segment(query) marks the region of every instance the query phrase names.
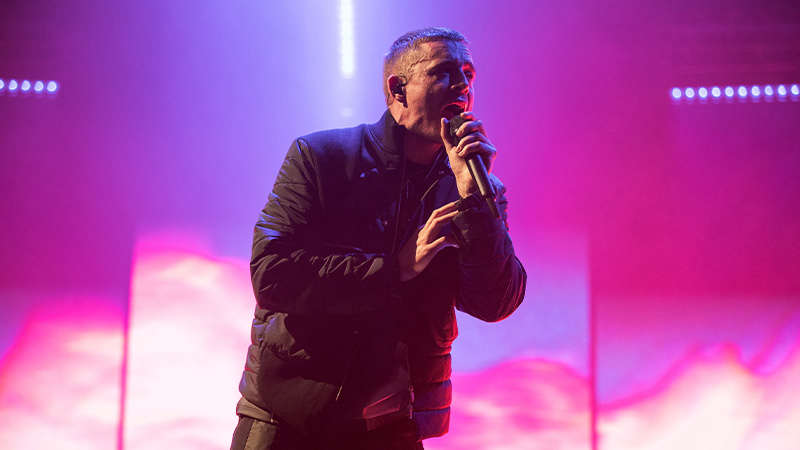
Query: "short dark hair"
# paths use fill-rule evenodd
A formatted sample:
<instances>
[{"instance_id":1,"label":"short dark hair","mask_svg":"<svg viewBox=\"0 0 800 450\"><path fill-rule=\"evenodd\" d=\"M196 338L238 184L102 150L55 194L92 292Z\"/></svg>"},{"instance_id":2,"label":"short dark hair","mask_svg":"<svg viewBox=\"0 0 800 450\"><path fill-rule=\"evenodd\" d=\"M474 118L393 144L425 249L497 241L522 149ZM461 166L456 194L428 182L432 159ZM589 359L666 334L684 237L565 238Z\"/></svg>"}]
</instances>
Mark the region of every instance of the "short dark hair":
<instances>
[{"instance_id":1,"label":"short dark hair","mask_svg":"<svg viewBox=\"0 0 800 450\"><path fill-rule=\"evenodd\" d=\"M406 33L395 40L384 57L383 70L383 89L387 105L389 103L390 97L386 81L398 65L401 65L403 57L407 55L412 51L418 49L421 44L429 42L442 41L446 40L468 44L467 39L460 32L444 27L429 27ZM408 67L403 67L404 72Z\"/></svg>"}]
</instances>

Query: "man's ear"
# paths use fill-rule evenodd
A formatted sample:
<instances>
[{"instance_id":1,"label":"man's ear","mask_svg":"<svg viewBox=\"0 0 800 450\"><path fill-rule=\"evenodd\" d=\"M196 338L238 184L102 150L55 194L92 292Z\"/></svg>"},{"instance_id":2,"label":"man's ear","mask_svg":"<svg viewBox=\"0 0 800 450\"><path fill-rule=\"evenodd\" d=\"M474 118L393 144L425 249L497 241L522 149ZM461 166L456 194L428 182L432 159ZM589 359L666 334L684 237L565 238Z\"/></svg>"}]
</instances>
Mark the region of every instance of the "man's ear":
<instances>
[{"instance_id":1,"label":"man's ear","mask_svg":"<svg viewBox=\"0 0 800 450\"><path fill-rule=\"evenodd\" d=\"M405 107L406 103L406 99L405 90L406 81L404 77L400 75L392 74L386 80L390 96L396 101L402 103Z\"/></svg>"}]
</instances>

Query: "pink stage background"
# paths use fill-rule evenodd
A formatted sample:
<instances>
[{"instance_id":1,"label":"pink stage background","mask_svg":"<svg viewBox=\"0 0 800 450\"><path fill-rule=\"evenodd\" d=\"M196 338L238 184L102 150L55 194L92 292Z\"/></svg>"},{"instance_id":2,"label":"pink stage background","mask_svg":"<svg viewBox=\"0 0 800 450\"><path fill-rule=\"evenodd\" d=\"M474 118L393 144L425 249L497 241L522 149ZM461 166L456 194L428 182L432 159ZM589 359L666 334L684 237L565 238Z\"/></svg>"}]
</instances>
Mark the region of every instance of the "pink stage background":
<instances>
[{"instance_id":1,"label":"pink stage background","mask_svg":"<svg viewBox=\"0 0 800 450\"><path fill-rule=\"evenodd\" d=\"M753 95L751 88L800 83L800 9L788 2L618 2L411 2L396 4L358 0L278 2L160 2L147 0L134 3L11 1L0 15L0 234L0 447L13 449L220 449L229 446L254 301L248 277L249 244L254 223L291 139L311 131L375 121L383 111L379 69L384 50L402 32L429 25L451 26L468 35L477 67L476 108L499 152L494 171L509 188L511 235L529 276L526 300L511 318L491 325L461 314L454 356L452 433L425 442L426 449L793 450L800 448L800 154L800 94ZM686 87L733 86L734 98L686 98ZM10 88L11 81L57 80L56 93Z\"/></svg>"}]
</instances>

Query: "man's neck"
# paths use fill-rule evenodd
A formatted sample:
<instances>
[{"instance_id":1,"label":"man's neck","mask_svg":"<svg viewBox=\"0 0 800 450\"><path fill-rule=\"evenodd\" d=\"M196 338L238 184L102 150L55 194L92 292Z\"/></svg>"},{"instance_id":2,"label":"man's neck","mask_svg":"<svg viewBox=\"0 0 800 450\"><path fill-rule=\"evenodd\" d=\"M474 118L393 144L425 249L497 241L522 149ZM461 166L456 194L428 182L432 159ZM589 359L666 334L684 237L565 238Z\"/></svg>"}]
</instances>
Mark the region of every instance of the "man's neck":
<instances>
[{"instance_id":1,"label":"man's neck","mask_svg":"<svg viewBox=\"0 0 800 450\"><path fill-rule=\"evenodd\" d=\"M404 153L407 160L414 163L427 166L433 163L438 149L443 145L440 143L433 142L411 133L406 133L404 139L403 138Z\"/></svg>"}]
</instances>

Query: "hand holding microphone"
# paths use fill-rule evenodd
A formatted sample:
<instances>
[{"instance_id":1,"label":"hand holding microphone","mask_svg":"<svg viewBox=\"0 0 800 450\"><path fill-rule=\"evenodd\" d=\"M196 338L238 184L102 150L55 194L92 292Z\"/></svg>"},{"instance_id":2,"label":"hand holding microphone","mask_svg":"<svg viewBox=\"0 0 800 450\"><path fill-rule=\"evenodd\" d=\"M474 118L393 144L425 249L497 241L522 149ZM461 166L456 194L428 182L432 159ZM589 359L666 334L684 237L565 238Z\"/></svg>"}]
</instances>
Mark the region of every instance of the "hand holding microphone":
<instances>
[{"instance_id":1,"label":"hand holding microphone","mask_svg":"<svg viewBox=\"0 0 800 450\"><path fill-rule=\"evenodd\" d=\"M477 120L471 112L463 112L454 116L449 120L441 118L441 136L450 161L451 169L453 170L461 197L467 197L477 189L488 205L495 217L500 218L496 203L496 194L492 185L489 180L487 166L491 167L491 163L496 154L496 149L487 138L481 121Z\"/></svg>"}]
</instances>

